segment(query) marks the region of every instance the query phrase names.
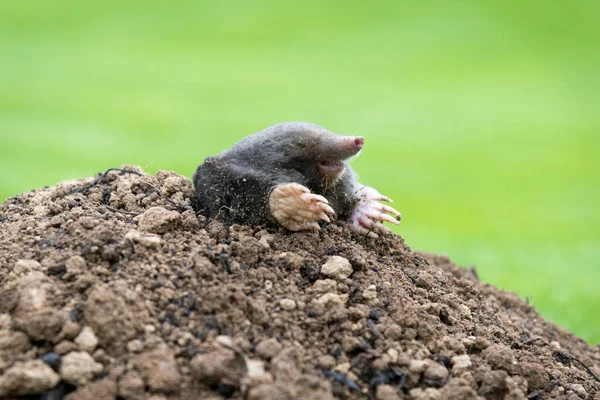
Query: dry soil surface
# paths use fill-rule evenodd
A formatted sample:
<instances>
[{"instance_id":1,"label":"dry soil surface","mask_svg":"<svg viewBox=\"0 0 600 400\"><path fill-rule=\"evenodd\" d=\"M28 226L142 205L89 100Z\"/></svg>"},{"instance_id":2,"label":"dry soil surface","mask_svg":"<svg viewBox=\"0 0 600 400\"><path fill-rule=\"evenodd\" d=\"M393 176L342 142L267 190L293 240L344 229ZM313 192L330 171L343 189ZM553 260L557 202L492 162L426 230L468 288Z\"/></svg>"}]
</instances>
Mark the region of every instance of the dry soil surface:
<instances>
[{"instance_id":1,"label":"dry soil surface","mask_svg":"<svg viewBox=\"0 0 600 400\"><path fill-rule=\"evenodd\" d=\"M373 239L353 235L342 226L326 225L320 232L294 233L262 227L224 226L198 218L190 206L193 193L189 180L172 172L159 172L156 176L144 174L140 168L127 166L138 174L112 171L102 177L63 183L8 199L0 208L0 398L85 399L349 399L597 399L600 395L600 350L540 317L534 308L516 296L480 282L475 271L454 266L447 257L415 252L396 235Z\"/></svg>"}]
</instances>

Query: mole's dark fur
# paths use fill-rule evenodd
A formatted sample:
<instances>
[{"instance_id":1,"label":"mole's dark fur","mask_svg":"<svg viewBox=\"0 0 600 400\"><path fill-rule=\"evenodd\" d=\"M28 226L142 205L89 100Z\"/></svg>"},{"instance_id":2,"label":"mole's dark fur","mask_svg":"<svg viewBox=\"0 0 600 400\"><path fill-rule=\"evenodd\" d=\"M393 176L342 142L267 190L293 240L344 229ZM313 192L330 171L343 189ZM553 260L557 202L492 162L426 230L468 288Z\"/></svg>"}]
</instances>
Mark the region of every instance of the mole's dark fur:
<instances>
[{"instance_id":1,"label":"mole's dark fur","mask_svg":"<svg viewBox=\"0 0 600 400\"><path fill-rule=\"evenodd\" d=\"M331 132L320 126L308 123L293 122L277 124L247 137L235 144L232 148L212 157L208 157L197 169L193 177L194 186L197 194L196 205L197 212L211 219L217 219L227 224L277 224L269 210L269 194L276 185L295 182L307 187L313 193L324 196L335 211L338 219L347 221L358 199L356 193L356 176L346 161L341 177L333 182L326 181L317 168L318 162L340 162L352 156L339 147L339 140L344 137Z\"/></svg>"}]
</instances>

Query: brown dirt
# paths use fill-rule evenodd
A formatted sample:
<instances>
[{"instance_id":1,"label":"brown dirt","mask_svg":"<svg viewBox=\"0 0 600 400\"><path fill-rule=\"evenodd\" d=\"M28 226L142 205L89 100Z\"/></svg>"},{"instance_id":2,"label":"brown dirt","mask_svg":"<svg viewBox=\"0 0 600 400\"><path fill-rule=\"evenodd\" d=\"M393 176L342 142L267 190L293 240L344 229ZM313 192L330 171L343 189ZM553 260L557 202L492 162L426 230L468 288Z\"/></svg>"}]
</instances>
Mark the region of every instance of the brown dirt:
<instances>
[{"instance_id":1,"label":"brown dirt","mask_svg":"<svg viewBox=\"0 0 600 400\"><path fill-rule=\"evenodd\" d=\"M333 398L420 399L595 399L600 397L600 350L540 317L534 308L516 296L480 282L475 271L456 267L448 258L412 251L398 235L375 240L354 235L342 227L331 225L316 233L293 233L256 227L207 225L189 207L193 191L187 179L171 172L160 172L155 176L114 171L84 192L68 194L92 182L92 178L57 185L8 199L0 208L0 398L97 399L242 399L329 399Z\"/></svg>"}]
</instances>

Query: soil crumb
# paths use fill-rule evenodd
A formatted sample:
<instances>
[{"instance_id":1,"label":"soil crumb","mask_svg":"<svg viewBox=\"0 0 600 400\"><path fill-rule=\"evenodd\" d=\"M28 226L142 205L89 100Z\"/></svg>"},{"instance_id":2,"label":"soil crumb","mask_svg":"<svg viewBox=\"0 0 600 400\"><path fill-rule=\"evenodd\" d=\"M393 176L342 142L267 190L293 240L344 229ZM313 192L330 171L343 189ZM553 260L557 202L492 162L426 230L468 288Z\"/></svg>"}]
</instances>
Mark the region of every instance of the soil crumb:
<instances>
[{"instance_id":1,"label":"soil crumb","mask_svg":"<svg viewBox=\"0 0 600 400\"><path fill-rule=\"evenodd\" d=\"M37 190L6 200L0 207L0 398L5 399L244 399L404 399L427 400L458 399L597 399L600 395L600 350L540 317L534 307L512 294L480 282L475 270L459 268L446 257L412 251L400 236L392 235L374 239L355 235L342 226L327 225L319 232L294 233L262 227L224 226L197 216L191 206L195 194L188 179L172 172L144 173L140 167L126 166L106 174Z\"/></svg>"}]
</instances>

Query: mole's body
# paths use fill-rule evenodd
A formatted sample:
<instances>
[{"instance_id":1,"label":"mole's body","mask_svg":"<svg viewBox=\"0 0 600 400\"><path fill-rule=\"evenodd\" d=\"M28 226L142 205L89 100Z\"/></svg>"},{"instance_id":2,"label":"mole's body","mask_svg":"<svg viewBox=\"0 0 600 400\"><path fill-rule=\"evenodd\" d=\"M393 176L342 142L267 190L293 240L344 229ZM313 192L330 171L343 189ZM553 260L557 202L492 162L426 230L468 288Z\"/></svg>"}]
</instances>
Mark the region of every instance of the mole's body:
<instances>
[{"instance_id":1,"label":"mole's body","mask_svg":"<svg viewBox=\"0 0 600 400\"><path fill-rule=\"evenodd\" d=\"M193 181L197 195L196 206L199 212L209 218L215 218L227 223L280 225L290 230L319 229L319 222L330 222L330 216L346 222L356 231L376 236L373 231L388 230L381 222L385 221L398 223L400 213L380 201L391 201L371 188L358 184L356 175L348 164L349 158L358 154L363 146L364 138L337 135L315 124L294 122L278 124L247 137L217 156L209 157L197 169Z\"/></svg>"}]
</instances>

